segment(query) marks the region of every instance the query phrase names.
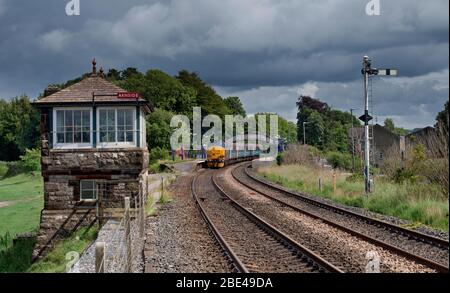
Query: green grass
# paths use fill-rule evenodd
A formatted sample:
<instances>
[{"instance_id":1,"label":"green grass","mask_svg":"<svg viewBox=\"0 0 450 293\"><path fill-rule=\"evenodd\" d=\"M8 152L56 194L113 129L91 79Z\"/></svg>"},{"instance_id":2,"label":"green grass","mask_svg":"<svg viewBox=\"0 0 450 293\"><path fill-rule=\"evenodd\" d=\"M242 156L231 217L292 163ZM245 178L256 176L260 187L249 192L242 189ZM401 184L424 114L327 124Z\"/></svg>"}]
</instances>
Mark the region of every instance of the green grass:
<instances>
[{"instance_id":1,"label":"green grass","mask_svg":"<svg viewBox=\"0 0 450 293\"><path fill-rule=\"evenodd\" d=\"M154 200L152 196L149 196L145 207L145 214L148 216L153 217L157 215L157 211Z\"/></svg>"},{"instance_id":2,"label":"green grass","mask_svg":"<svg viewBox=\"0 0 450 293\"><path fill-rule=\"evenodd\" d=\"M6 174L8 170L8 166L6 162L0 161L0 179L2 179Z\"/></svg>"},{"instance_id":3,"label":"green grass","mask_svg":"<svg viewBox=\"0 0 450 293\"><path fill-rule=\"evenodd\" d=\"M409 183L399 184L376 177L374 191L368 198L364 193L364 183L361 181L350 181L346 180L349 175L342 173L337 173L337 189L336 194L333 193L332 178L332 172L305 166L291 165L289 166L277 166L260 168L259 172L267 179L291 189L303 192L312 195L323 197L342 204L362 208L385 215L393 216L410 221L415 225L424 225L439 229L439 230L448 231L449 219L449 209L448 196L442 192L441 188L435 184L423 183ZM322 178L324 183L322 192L319 191L318 184L318 178Z\"/></svg>"},{"instance_id":4,"label":"green grass","mask_svg":"<svg viewBox=\"0 0 450 293\"><path fill-rule=\"evenodd\" d=\"M162 194L160 199L159 202L159 203L164 205L165 204L171 203L173 200L171 195L169 191L165 190Z\"/></svg>"},{"instance_id":5,"label":"green grass","mask_svg":"<svg viewBox=\"0 0 450 293\"><path fill-rule=\"evenodd\" d=\"M0 251L0 273L18 273L25 272L31 266L32 254L33 248L35 243L35 239L27 239L16 242L14 246L10 245L5 249Z\"/></svg>"},{"instance_id":6,"label":"green grass","mask_svg":"<svg viewBox=\"0 0 450 293\"><path fill-rule=\"evenodd\" d=\"M43 207L43 180L39 173L20 174L16 176L0 180L0 203L8 205L4 207L0 207L0 235L5 235L8 231L12 237L19 233L28 232L36 230L39 224L40 212Z\"/></svg>"},{"instance_id":7,"label":"green grass","mask_svg":"<svg viewBox=\"0 0 450 293\"><path fill-rule=\"evenodd\" d=\"M36 231L39 225L40 212L43 207L43 180L39 173L30 173L26 174L21 174L11 177L0 179L0 202L3 207L0 207L0 236L1 240L0 249L0 272L23 272L30 268L32 252L35 240L29 239L18 241L13 247L12 239L19 233ZM0 170L2 165L0 162Z\"/></svg>"},{"instance_id":8,"label":"green grass","mask_svg":"<svg viewBox=\"0 0 450 293\"><path fill-rule=\"evenodd\" d=\"M70 259L68 261L65 256L70 252L76 252L81 255L81 254L97 237L98 231L98 227L94 226L90 228L82 228L77 231L72 235L66 239L62 240L56 244L54 249L52 250L42 259L33 264L27 271L33 273L62 273L66 271L66 266Z\"/></svg>"}]
</instances>

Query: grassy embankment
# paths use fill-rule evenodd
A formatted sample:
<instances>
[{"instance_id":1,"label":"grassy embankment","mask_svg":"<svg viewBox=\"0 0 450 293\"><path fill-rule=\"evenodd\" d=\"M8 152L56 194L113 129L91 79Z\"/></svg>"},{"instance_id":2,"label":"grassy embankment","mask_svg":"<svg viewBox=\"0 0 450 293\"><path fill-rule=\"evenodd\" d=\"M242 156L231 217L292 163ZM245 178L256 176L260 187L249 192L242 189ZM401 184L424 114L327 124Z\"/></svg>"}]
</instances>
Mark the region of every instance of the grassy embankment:
<instances>
[{"instance_id":1,"label":"grassy embankment","mask_svg":"<svg viewBox=\"0 0 450 293\"><path fill-rule=\"evenodd\" d=\"M42 259L30 266L27 270L27 272L34 273L61 273L66 272L66 265L72 260L67 253L71 252L75 252L80 255L97 237L98 231L97 225L90 228L81 228L68 238L61 241Z\"/></svg>"},{"instance_id":2,"label":"grassy embankment","mask_svg":"<svg viewBox=\"0 0 450 293\"><path fill-rule=\"evenodd\" d=\"M17 234L27 232L35 232L39 224L40 212L43 206L43 183L42 178L38 172L18 174L12 177L3 178L8 169L6 163L0 162L0 255L0 272L22 272L27 270L31 263L31 255L34 243L32 239L17 242L13 247L12 240Z\"/></svg>"},{"instance_id":3,"label":"grassy embankment","mask_svg":"<svg viewBox=\"0 0 450 293\"><path fill-rule=\"evenodd\" d=\"M11 177L3 178L7 171L6 164L0 162L0 269L0 273L5 272L64 272L67 264L69 260L66 260L66 253L73 251L80 253L95 239L98 230L96 226L89 230L85 229L81 229L68 238L59 242L56 246L46 257L32 265L31 262L32 251L35 239L30 239L19 241L14 245L12 245L12 240L17 234L27 232L34 232L38 229L40 217L40 212L43 207L43 182L42 178L38 172L19 174Z\"/></svg>"},{"instance_id":4,"label":"grassy embankment","mask_svg":"<svg viewBox=\"0 0 450 293\"><path fill-rule=\"evenodd\" d=\"M284 165L280 166L264 167L257 171L270 181L283 185L288 188L309 194L326 198L336 202L351 206L358 207L382 214L392 216L411 221L414 226L421 225L425 225L445 231L448 231L449 218L449 207L448 198L438 185L429 183L425 184L407 182L399 184L380 178L375 179L374 193L367 197L364 194L364 185L362 180L348 180L349 175L341 172L337 172L337 189L336 194L333 193L332 172L316 168L299 165ZM322 178L323 182L323 191L320 192L318 186L318 178Z\"/></svg>"}]
</instances>

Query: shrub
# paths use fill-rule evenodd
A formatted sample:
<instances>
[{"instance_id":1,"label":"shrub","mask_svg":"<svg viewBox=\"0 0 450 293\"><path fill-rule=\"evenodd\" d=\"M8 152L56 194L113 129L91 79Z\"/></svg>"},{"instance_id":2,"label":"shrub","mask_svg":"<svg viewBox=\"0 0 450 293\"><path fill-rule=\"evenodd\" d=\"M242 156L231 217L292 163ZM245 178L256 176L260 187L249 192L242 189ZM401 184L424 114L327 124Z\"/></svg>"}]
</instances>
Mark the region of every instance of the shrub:
<instances>
[{"instance_id":1,"label":"shrub","mask_svg":"<svg viewBox=\"0 0 450 293\"><path fill-rule=\"evenodd\" d=\"M166 150L158 147L151 149L149 157L150 163L150 164L154 164L155 163L159 160L166 160L170 158L169 151Z\"/></svg>"},{"instance_id":2,"label":"shrub","mask_svg":"<svg viewBox=\"0 0 450 293\"><path fill-rule=\"evenodd\" d=\"M327 161L331 164L334 169L351 170L352 166L352 158L350 154L346 154L338 152L330 152L326 154L326 157Z\"/></svg>"},{"instance_id":3,"label":"shrub","mask_svg":"<svg viewBox=\"0 0 450 293\"><path fill-rule=\"evenodd\" d=\"M20 155L21 160L19 164L19 166L22 170L31 172L35 171L39 171L41 166L40 161L41 157L40 150L38 149L30 149L32 150L27 149L25 154L21 156Z\"/></svg>"},{"instance_id":4,"label":"shrub","mask_svg":"<svg viewBox=\"0 0 450 293\"><path fill-rule=\"evenodd\" d=\"M281 160L282 164L289 165L309 165L313 164L316 158L315 153L316 148L311 148L308 146L296 144L294 145L290 145L287 150L283 153Z\"/></svg>"},{"instance_id":5,"label":"shrub","mask_svg":"<svg viewBox=\"0 0 450 293\"><path fill-rule=\"evenodd\" d=\"M406 181L413 180L414 176L414 174L411 170L403 168L398 168L393 175L392 179L397 183L402 183Z\"/></svg>"},{"instance_id":6,"label":"shrub","mask_svg":"<svg viewBox=\"0 0 450 293\"><path fill-rule=\"evenodd\" d=\"M276 159L277 163L277 165L281 166L282 164L283 156L282 154L278 154Z\"/></svg>"},{"instance_id":7,"label":"shrub","mask_svg":"<svg viewBox=\"0 0 450 293\"><path fill-rule=\"evenodd\" d=\"M5 162L0 161L0 179L4 177L7 174L8 170L8 164Z\"/></svg>"},{"instance_id":8,"label":"shrub","mask_svg":"<svg viewBox=\"0 0 450 293\"><path fill-rule=\"evenodd\" d=\"M346 181L349 182L359 182L364 180L364 174L360 172L361 173L354 173L346 178Z\"/></svg>"}]
</instances>

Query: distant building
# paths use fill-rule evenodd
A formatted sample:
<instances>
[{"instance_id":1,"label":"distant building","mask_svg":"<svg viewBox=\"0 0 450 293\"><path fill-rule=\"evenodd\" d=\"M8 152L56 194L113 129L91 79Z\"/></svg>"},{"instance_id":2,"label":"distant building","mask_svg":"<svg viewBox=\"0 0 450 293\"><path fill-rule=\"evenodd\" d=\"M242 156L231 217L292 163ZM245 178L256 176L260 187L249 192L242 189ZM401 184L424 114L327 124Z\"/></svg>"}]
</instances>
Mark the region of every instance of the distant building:
<instances>
[{"instance_id":1,"label":"distant building","mask_svg":"<svg viewBox=\"0 0 450 293\"><path fill-rule=\"evenodd\" d=\"M387 155L396 154L400 157L405 150L405 138L392 132L388 129L376 123L370 130L371 146L371 164L376 167L382 167L387 156ZM365 143L364 136L364 127L355 127L349 129L348 137L349 137L350 152L354 148L356 155L363 160L364 156Z\"/></svg>"},{"instance_id":2,"label":"distant building","mask_svg":"<svg viewBox=\"0 0 450 293\"><path fill-rule=\"evenodd\" d=\"M433 138L436 134L436 130L432 127L427 127L422 129L416 130L409 134L405 137L406 147L406 152L407 150L408 154L413 147L419 144L425 145L424 146L426 150L430 150L432 146L433 140Z\"/></svg>"}]
</instances>

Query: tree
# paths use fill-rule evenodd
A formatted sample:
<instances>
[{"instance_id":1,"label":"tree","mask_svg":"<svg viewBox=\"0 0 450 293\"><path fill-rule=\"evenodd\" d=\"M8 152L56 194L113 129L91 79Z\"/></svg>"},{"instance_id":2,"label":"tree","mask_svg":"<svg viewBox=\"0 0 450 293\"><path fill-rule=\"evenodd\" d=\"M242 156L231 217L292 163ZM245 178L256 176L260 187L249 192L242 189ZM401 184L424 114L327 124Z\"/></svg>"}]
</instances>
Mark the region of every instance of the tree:
<instances>
[{"instance_id":1,"label":"tree","mask_svg":"<svg viewBox=\"0 0 450 293\"><path fill-rule=\"evenodd\" d=\"M389 118L385 119L384 123L384 127L391 131L391 132L395 132L395 125L393 119Z\"/></svg>"},{"instance_id":2,"label":"tree","mask_svg":"<svg viewBox=\"0 0 450 293\"><path fill-rule=\"evenodd\" d=\"M39 132L40 118L39 113L31 104L29 98L24 96L14 98L10 101L0 100L0 160L9 161L19 160L21 155L25 155L26 149L38 148L39 144Z\"/></svg>"},{"instance_id":3,"label":"tree","mask_svg":"<svg viewBox=\"0 0 450 293\"><path fill-rule=\"evenodd\" d=\"M279 137L284 139L289 143L296 143L297 141L297 128L295 123L291 122L280 116L278 116L278 133ZM272 115L278 115L275 113L257 113L256 115L255 113L256 120L257 122L260 117L258 116L265 115L266 117L266 130L267 134L269 134L270 126L270 121L269 116Z\"/></svg>"},{"instance_id":4,"label":"tree","mask_svg":"<svg viewBox=\"0 0 450 293\"><path fill-rule=\"evenodd\" d=\"M298 108L297 119L297 129L298 141L304 141L304 122L307 122L305 129L307 143L316 147L323 151L328 151L349 152L349 146L348 131L352 125L357 126L361 123L353 116L349 113L332 109L325 103L307 96L300 96L300 97L297 103Z\"/></svg>"},{"instance_id":5,"label":"tree","mask_svg":"<svg viewBox=\"0 0 450 293\"><path fill-rule=\"evenodd\" d=\"M226 105L231 111L233 115L240 115L244 117L247 115L245 110L241 102L239 97L229 97L224 100L224 101Z\"/></svg>"},{"instance_id":6,"label":"tree","mask_svg":"<svg viewBox=\"0 0 450 293\"><path fill-rule=\"evenodd\" d=\"M301 95L297 103L297 108L298 106L299 111L306 108L318 111L318 112L323 114L330 110L330 108L327 104L320 101L321 100L314 99L309 96L305 96Z\"/></svg>"},{"instance_id":7,"label":"tree","mask_svg":"<svg viewBox=\"0 0 450 293\"><path fill-rule=\"evenodd\" d=\"M223 120L225 116L233 113L227 106L221 96L219 96L213 88L205 83L199 76L197 73L193 72L191 73L186 70L181 70L176 78L185 86L191 87L196 90L197 94L196 99L196 105L202 107L202 115L205 116L211 114L215 114L220 116Z\"/></svg>"},{"instance_id":8,"label":"tree","mask_svg":"<svg viewBox=\"0 0 450 293\"><path fill-rule=\"evenodd\" d=\"M437 120L435 127L437 128L441 126L444 127L448 134L449 128L449 101L448 101L445 103L444 110L439 113L436 118L436 122Z\"/></svg>"},{"instance_id":9,"label":"tree","mask_svg":"<svg viewBox=\"0 0 450 293\"><path fill-rule=\"evenodd\" d=\"M174 114L168 111L156 108L154 112L147 116L147 141L149 149L159 148L169 150L170 148L170 139L172 132L170 125L171 120Z\"/></svg>"}]
</instances>

